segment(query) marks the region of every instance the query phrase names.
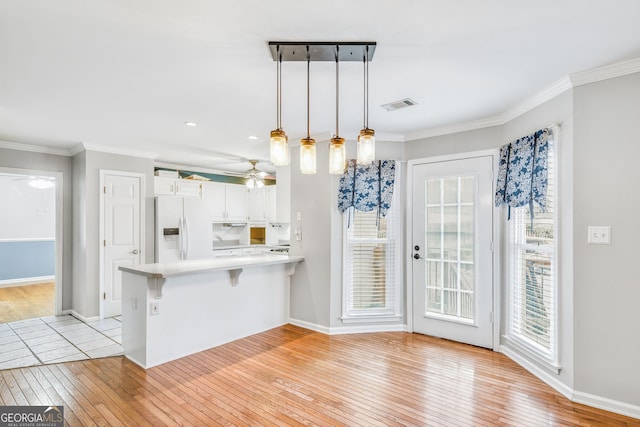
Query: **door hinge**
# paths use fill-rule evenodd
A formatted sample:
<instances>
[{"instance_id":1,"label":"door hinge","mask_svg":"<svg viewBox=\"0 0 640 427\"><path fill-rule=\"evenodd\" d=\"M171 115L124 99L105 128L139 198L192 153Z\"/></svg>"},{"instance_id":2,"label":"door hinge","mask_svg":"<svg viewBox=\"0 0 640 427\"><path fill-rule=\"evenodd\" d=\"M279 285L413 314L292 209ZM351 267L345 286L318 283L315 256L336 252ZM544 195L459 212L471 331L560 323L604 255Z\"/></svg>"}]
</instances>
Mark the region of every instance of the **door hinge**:
<instances>
[{"instance_id":1,"label":"door hinge","mask_svg":"<svg viewBox=\"0 0 640 427\"><path fill-rule=\"evenodd\" d=\"M107 295L105 291L103 294L103 299L106 300L107 299Z\"/></svg>"},{"instance_id":2,"label":"door hinge","mask_svg":"<svg viewBox=\"0 0 640 427\"><path fill-rule=\"evenodd\" d=\"M105 186L103 186L103 193L106 194L107 192L107 187Z\"/></svg>"},{"instance_id":3,"label":"door hinge","mask_svg":"<svg viewBox=\"0 0 640 427\"><path fill-rule=\"evenodd\" d=\"M494 243L492 240L490 243L490 250L493 254L494 250Z\"/></svg>"},{"instance_id":4,"label":"door hinge","mask_svg":"<svg viewBox=\"0 0 640 427\"><path fill-rule=\"evenodd\" d=\"M494 322L494 313L492 312L490 312L490 323L493 324Z\"/></svg>"},{"instance_id":5,"label":"door hinge","mask_svg":"<svg viewBox=\"0 0 640 427\"><path fill-rule=\"evenodd\" d=\"M103 246L106 247L106 240L103 240Z\"/></svg>"}]
</instances>

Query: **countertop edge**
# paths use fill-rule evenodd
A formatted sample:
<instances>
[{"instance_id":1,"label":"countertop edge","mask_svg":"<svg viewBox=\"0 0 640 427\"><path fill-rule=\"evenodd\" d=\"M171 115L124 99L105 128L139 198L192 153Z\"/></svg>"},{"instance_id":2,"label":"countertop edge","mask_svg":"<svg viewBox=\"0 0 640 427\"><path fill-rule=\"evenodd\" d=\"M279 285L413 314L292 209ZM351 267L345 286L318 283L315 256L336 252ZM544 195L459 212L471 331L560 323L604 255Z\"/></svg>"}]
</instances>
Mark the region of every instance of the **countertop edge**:
<instances>
[{"instance_id":1,"label":"countertop edge","mask_svg":"<svg viewBox=\"0 0 640 427\"><path fill-rule=\"evenodd\" d=\"M249 255L219 258L200 260L190 260L171 263L142 264L134 267L124 266L119 267L120 271L157 279L183 275L215 271L221 271L234 270L259 266L298 263L304 261L304 256L294 256L266 254L268 255Z\"/></svg>"}]
</instances>

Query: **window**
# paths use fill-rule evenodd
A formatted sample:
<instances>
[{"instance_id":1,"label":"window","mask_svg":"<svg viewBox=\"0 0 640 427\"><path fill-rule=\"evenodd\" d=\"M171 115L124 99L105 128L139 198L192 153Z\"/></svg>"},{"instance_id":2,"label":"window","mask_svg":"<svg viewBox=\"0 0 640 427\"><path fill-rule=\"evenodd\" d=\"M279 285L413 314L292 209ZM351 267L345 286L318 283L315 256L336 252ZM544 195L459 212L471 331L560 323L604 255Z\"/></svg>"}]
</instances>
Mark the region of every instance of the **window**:
<instances>
[{"instance_id":1,"label":"window","mask_svg":"<svg viewBox=\"0 0 640 427\"><path fill-rule=\"evenodd\" d=\"M396 321L399 317L399 303L396 267L401 263L396 258L397 214L397 201L394 201L386 217L378 219L377 210L366 212L350 209L344 217L345 240L345 268L343 308L343 321L348 323L350 319L360 319L383 318Z\"/></svg>"},{"instance_id":2,"label":"window","mask_svg":"<svg viewBox=\"0 0 640 427\"><path fill-rule=\"evenodd\" d=\"M532 352L553 365L557 366L557 300L556 259L557 236L556 195L555 141L549 140L548 169L547 206L545 213L535 204L532 217L529 207L512 208L509 223L509 253L510 261L509 284L509 322L507 335L510 340Z\"/></svg>"}]
</instances>

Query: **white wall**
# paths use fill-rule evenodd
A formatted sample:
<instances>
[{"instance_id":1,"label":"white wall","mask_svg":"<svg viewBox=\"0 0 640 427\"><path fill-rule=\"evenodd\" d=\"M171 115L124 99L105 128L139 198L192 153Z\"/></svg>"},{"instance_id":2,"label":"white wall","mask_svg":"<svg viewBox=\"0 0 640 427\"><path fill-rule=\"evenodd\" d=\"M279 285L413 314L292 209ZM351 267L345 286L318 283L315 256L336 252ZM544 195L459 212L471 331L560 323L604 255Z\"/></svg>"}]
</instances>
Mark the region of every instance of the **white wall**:
<instances>
[{"instance_id":1,"label":"white wall","mask_svg":"<svg viewBox=\"0 0 640 427\"><path fill-rule=\"evenodd\" d=\"M37 239L42 238L55 239L55 187L43 189L33 187L29 185L29 175L6 175L0 174L0 197L5 203L0 212L0 239L21 239L30 238Z\"/></svg>"},{"instance_id":2,"label":"white wall","mask_svg":"<svg viewBox=\"0 0 640 427\"><path fill-rule=\"evenodd\" d=\"M146 187L143 191L145 195L145 262L149 263L153 262L154 235L153 230L154 209L153 202L153 182L154 165L152 159L119 155L88 150L76 154L73 159L74 171L74 291L73 308L76 313L86 318L92 318L100 315L99 277L100 235L99 211L100 203L100 169L107 170L144 173Z\"/></svg>"},{"instance_id":3,"label":"white wall","mask_svg":"<svg viewBox=\"0 0 640 427\"><path fill-rule=\"evenodd\" d=\"M640 296L640 280L634 266L638 263L640 195L638 188L640 181L640 73L581 86L574 89L574 291L574 315L575 387L579 391L640 406ZM611 226L611 245L600 246L587 244L587 229L589 225Z\"/></svg>"},{"instance_id":4,"label":"white wall","mask_svg":"<svg viewBox=\"0 0 640 427\"><path fill-rule=\"evenodd\" d=\"M343 325L340 319L342 311L342 216L337 209L337 191L340 175L328 175L328 141L317 141L317 173L313 175L302 175L299 168L299 149L292 149L291 157L291 254L305 256L305 262L300 264L291 280L291 303L290 310L292 321L301 321L312 327L328 332L338 332ZM403 160L403 143L378 141L376 145L376 158ZM355 141L347 141L347 158L355 158ZM300 228L302 232L302 241L295 241L295 228ZM302 214L302 222L296 219L297 212Z\"/></svg>"}]
</instances>

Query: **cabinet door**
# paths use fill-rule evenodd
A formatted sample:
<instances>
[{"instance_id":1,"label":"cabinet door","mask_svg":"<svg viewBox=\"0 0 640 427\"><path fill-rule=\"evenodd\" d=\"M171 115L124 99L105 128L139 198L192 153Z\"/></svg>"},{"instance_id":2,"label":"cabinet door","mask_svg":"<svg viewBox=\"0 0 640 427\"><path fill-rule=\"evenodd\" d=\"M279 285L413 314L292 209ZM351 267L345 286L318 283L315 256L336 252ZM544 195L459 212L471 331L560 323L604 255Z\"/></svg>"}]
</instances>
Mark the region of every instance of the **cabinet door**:
<instances>
[{"instance_id":1,"label":"cabinet door","mask_svg":"<svg viewBox=\"0 0 640 427\"><path fill-rule=\"evenodd\" d=\"M266 219L266 188L254 188L249 191L250 205L249 219L253 222L264 222Z\"/></svg>"},{"instance_id":2,"label":"cabinet door","mask_svg":"<svg viewBox=\"0 0 640 427\"><path fill-rule=\"evenodd\" d=\"M248 213L249 209L248 204L248 190L244 185L230 184L225 184L226 196L226 219L230 221L247 221L249 215Z\"/></svg>"},{"instance_id":3,"label":"cabinet door","mask_svg":"<svg viewBox=\"0 0 640 427\"><path fill-rule=\"evenodd\" d=\"M175 195L175 179L169 178L158 177L154 177L154 195Z\"/></svg>"},{"instance_id":4,"label":"cabinet door","mask_svg":"<svg viewBox=\"0 0 640 427\"><path fill-rule=\"evenodd\" d=\"M202 192L203 205L208 212L211 221L221 221L225 219L225 187L224 183L212 182L203 183Z\"/></svg>"},{"instance_id":5,"label":"cabinet door","mask_svg":"<svg viewBox=\"0 0 640 427\"><path fill-rule=\"evenodd\" d=\"M272 222L276 222L280 220L277 217L277 186L268 186L264 188L266 191L265 216L267 221Z\"/></svg>"},{"instance_id":6,"label":"cabinet door","mask_svg":"<svg viewBox=\"0 0 640 427\"><path fill-rule=\"evenodd\" d=\"M175 194L179 196L188 197L201 197L201 193L202 183L195 181L177 180L175 186L176 189Z\"/></svg>"}]
</instances>

